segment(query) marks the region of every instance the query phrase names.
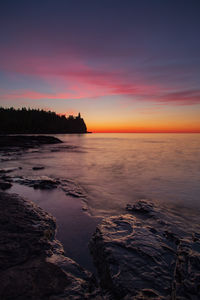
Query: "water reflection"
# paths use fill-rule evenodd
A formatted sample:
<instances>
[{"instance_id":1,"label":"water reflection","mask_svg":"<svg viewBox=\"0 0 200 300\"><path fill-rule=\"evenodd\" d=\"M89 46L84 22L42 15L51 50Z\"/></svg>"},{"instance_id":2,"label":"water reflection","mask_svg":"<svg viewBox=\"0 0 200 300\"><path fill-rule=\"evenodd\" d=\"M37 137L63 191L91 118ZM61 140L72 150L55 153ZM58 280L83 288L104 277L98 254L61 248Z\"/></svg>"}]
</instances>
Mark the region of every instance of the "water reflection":
<instances>
[{"instance_id":1,"label":"water reflection","mask_svg":"<svg viewBox=\"0 0 200 300\"><path fill-rule=\"evenodd\" d=\"M32 166L38 164L45 166L45 169L37 172L37 174L46 175L55 178L69 178L80 184L87 194L87 199L90 210L93 215L107 215L122 212L126 204L141 198L154 199L164 203L171 203L182 204L189 207L200 208L200 187L199 183L200 177L200 134L97 134L79 135L56 135L66 143L59 145L55 145L44 147L40 153L28 153L15 164L23 167L22 173L26 175L33 175ZM6 166L13 165L13 162L6 162ZM59 151L51 152L55 148Z\"/></svg>"},{"instance_id":2,"label":"water reflection","mask_svg":"<svg viewBox=\"0 0 200 300\"><path fill-rule=\"evenodd\" d=\"M93 218L82 212L82 206L80 201L69 196L66 197L63 191L57 189L49 191L33 190L32 188L24 186L18 184L14 184L10 191L12 193L17 193L30 200L33 201L48 212L52 214L56 218L57 228L57 238L61 241L63 245L65 250L65 254L76 261L81 265L86 268L94 272L95 270L89 251L88 247L88 243L91 237L95 230L96 226L100 221L98 218Z\"/></svg>"}]
</instances>

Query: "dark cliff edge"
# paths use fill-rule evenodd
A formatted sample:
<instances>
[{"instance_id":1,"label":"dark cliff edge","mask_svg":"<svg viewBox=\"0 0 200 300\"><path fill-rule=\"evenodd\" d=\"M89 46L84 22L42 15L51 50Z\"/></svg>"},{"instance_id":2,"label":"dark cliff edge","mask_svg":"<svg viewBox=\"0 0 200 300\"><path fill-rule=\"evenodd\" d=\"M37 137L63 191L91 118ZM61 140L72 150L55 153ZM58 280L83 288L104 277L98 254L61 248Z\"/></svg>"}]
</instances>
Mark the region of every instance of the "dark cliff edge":
<instances>
[{"instance_id":1,"label":"dark cliff edge","mask_svg":"<svg viewBox=\"0 0 200 300\"><path fill-rule=\"evenodd\" d=\"M54 112L34 109L28 109L24 108L20 109L8 108L0 108L0 134L48 134L71 133L87 133L87 129L86 125L84 121L81 117L80 112L77 117L71 116L67 118L63 115L58 115Z\"/></svg>"}]
</instances>

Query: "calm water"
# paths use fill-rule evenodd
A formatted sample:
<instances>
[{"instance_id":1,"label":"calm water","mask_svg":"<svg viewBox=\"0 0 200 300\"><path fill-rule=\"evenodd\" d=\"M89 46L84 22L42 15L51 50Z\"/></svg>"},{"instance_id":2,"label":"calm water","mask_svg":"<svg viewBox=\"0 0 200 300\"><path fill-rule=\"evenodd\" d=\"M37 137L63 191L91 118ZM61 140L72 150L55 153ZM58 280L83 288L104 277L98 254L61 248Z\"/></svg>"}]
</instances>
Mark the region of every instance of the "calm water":
<instances>
[{"instance_id":1,"label":"calm water","mask_svg":"<svg viewBox=\"0 0 200 300\"><path fill-rule=\"evenodd\" d=\"M32 167L34 165L40 164L45 166L45 170L39 171L36 174L42 174L54 177L71 179L80 185L85 191L88 204L92 214L101 216L107 214L111 214L124 208L126 204L140 198L155 199L167 203L181 203L182 205L196 207L200 208L200 134L90 134L86 135L57 135L65 144L49 146L43 148L43 152L26 154L21 160L20 164L23 168L23 173L28 175L33 174ZM48 152L49 148L54 151L56 152ZM65 149L68 145L73 147Z\"/></svg>"},{"instance_id":2,"label":"calm water","mask_svg":"<svg viewBox=\"0 0 200 300\"><path fill-rule=\"evenodd\" d=\"M100 217L116 214L123 212L127 203L132 203L138 199L149 199L159 201L162 205L171 207L175 210L186 209L200 210L200 134L89 134L85 135L56 135L65 143L56 145L45 146L37 152L30 151L15 161L1 163L2 167L21 166L22 170L17 171L18 175L28 176L33 175L46 175L54 178L69 179L84 192L84 200L89 212L94 217L90 217L81 211L81 201L76 198L65 196L63 192L44 192L38 191L33 193L31 188L23 187L17 185L11 190L29 197L57 217L60 226L59 237L66 245L70 238L70 243L66 246L72 257L78 259L84 266L85 254L75 253L74 247L83 247L89 239ZM44 170L32 171L32 167L36 165L46 166Z\"/></svg>"}]
</instances>

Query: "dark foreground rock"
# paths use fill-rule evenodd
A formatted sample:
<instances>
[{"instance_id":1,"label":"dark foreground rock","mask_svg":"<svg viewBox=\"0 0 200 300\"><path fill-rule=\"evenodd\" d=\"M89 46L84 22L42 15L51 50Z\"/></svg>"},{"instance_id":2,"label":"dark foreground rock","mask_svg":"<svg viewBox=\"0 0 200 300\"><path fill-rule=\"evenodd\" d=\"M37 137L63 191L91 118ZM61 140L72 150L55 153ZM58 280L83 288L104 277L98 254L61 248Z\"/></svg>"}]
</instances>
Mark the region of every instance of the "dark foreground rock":
<instances>
[{"instance_id":1,"label":"dark foreground rock","mask_svg":"<svg viewBox=\"0 0 200 300\"><path fill-rule=\"evenodd\" d=\"M102 299L98 294L93 276L82 268L76 262L65 256L62 246L55 238L56 225L54 218L45 212L36 205L31 202L27 201L15 194L10 195L6 193L0 192L0 299L3 300L13 299L18 300L25 300L29 299L34 300L43 300L48 299L52 300L61 299Z\"/></svg>"},{"instance_id":2,"label":"dark foreground rock","mask_svg":"<svg viewBox=\"0 0 200 300\"><path fill-rule=\"evenodd\" d=\"M1 172L2 169L0 169L0 190L3 190L4 191L11 188L12 186L13 179L8 175L7 176L6 172Z\"/></svg>"},{"instance_id":3,"label":"dark foreground rock","mask_svg":"<svg viewBox=\"0 0 200 300\"><path fill-rule=\"evenodd\" d=\"M56 225L54 218L41 209L34 203L27 201L15 194L0 193L0 300L23 300L27 299L34 300L55 300L66 299L123 300L169 299L176 300L200 300L200 231L198 226L192 227L177 215L173 215L169 210L162 211L159 207L145 201L140 201L133 205L127 205L127 214L106 218L97 228L90 243L90 247L99 275L102 289L101 292L92 274L85 270L72 260L64 255L63 246L55 239Z\"/></svg>"},{"instance_id":4,"label":"dark foreground rock","mask_svg":"<svg viewBox=\"0 0 200 300\"><path fill-rule=\"evenodd\" d=\"M0 189L2 190L6 190L12 187L12 184L10 182L6 181L0 179Z\"/></svg>"},{"instance_id":5,"label":"dark foreground rock","mask_svg":"<svg viewBox=\"0 0 200 300\"><path fill-rule=\"evenodd\" d=\"M16 135L0 135L0 149L3 148L2 150L6 150L4 148L16 147L25 148L30 148L37 147L41 145L48 144L53 144L62 143L62 141L52 136L44 136L40 135L36 136Z\"/></svg>"},{"instance_id":6,"label":"dark foreground rock","mask_svg":"<svg viewBox=\"0 0 200 300\"><path fill-rule=\"evenodd\" d=\"M127 207L129 214L107 218L99 225L90 243L90 247L101 281L101 285L103 289L109 291L114 299L174 299L187 299L195 300L200 299L200 231L196 232L177 217L171 215L168 211L163 212L160 209L145 201L140 201L133 206L129 205Z\"/></svg>"}]
</instances>

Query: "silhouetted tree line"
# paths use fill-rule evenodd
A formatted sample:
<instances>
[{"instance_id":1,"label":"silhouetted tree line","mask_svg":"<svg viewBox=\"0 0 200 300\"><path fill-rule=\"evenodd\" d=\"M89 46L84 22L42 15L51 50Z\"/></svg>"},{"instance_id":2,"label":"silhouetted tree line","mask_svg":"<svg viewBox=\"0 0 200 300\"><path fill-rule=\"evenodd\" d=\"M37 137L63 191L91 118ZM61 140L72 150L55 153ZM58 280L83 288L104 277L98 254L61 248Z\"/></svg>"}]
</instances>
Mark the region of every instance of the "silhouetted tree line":
<instances>
[{"instance_id":1,"label":"silhouetted tree line","mask_svg":"<svg viewBox=\"0 0 200 300\"><path fill-rule=\"evenodd\" d=\"M23 134L36 133L38 134L43 133L86 133L87 129L86 125L80 114L76 117L70 115L67 119L64 115L58 115L54 112L41 110L37 109L28 109L24 108L20 109L8 108L0 108L0 134L19 133Z\"/></svg>"}]
</instances>

